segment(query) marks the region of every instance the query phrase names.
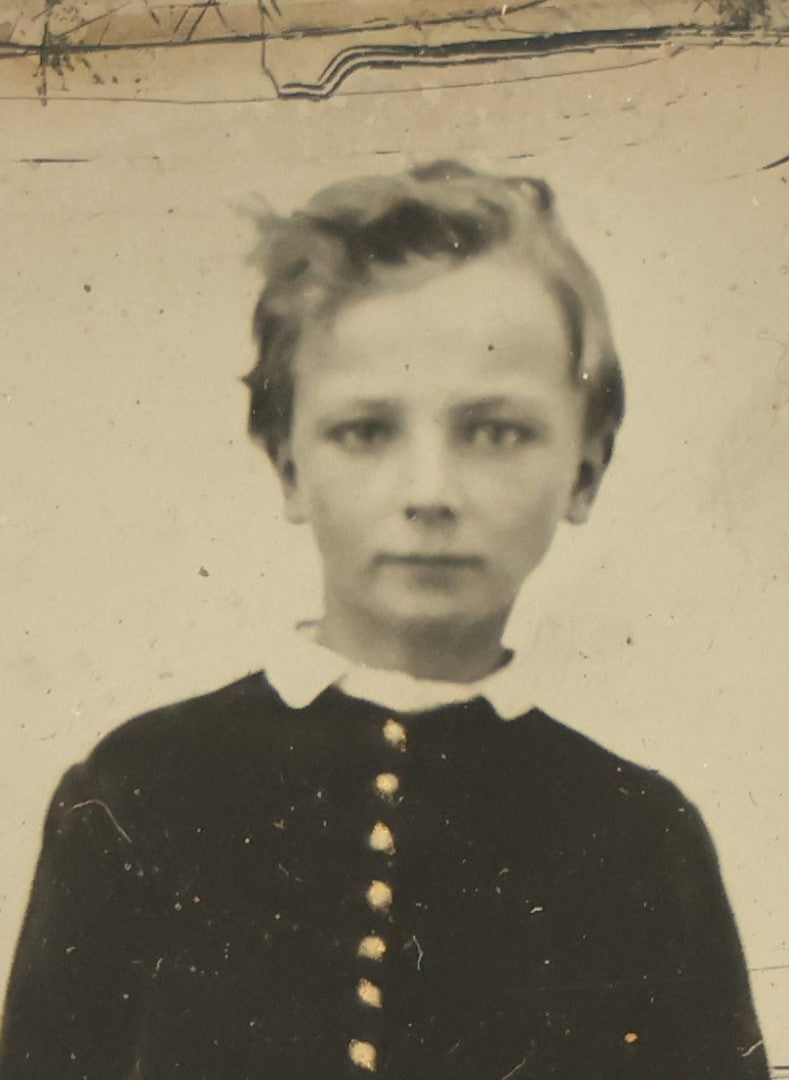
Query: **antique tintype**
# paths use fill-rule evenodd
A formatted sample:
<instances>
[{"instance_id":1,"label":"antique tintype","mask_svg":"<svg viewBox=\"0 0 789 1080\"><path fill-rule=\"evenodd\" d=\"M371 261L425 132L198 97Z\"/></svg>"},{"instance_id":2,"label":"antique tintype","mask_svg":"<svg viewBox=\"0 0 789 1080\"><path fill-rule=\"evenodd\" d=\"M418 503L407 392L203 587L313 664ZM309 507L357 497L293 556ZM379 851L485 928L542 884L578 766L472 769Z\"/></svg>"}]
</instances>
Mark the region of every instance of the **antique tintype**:
<instances>
[{"instance_id":1,"label":"antique tintype","mask_svg":"<svg viewBox=\"0 0 789 1080\"><path fill-rule=\"evenodd\" d=\"M699 6L668 0L650 5L316 2L84 3L0 7L0 114L4 139L2 432L5 721L0 936L5 1001L0 1078L419 1078L459 1080L780 1076L789 1066L785 780L787 473L787 11L780 1Z\"/></svg>"}]
</instances>

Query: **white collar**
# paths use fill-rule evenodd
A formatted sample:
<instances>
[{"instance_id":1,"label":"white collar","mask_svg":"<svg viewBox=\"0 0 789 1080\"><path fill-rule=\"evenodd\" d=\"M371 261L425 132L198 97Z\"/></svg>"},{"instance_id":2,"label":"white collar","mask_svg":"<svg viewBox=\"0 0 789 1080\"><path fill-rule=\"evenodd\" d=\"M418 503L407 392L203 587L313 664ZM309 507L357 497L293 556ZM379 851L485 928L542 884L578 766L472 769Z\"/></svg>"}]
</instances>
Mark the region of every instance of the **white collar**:
<instances>
[{"instance_id":1,"label":"white collar","mask_svg":"<svg viewBox=\"0 0 789 1080\"><path fill-rule=\"evenodd\" d=\"M268 681L286 704L295 709L304 708L330 686L336 686L349 696L375 703L397 712L411 713L424 711L484 696L501 719L512 719L529 711L535 705L529 694L524 661L513 653L508 663L482 679L467 683L416 678L403 672L366 667L320 644L310 636L317 629L314 623L304 622L280 635L270 643L264 670Z\"/></svg>"}]
</instances>

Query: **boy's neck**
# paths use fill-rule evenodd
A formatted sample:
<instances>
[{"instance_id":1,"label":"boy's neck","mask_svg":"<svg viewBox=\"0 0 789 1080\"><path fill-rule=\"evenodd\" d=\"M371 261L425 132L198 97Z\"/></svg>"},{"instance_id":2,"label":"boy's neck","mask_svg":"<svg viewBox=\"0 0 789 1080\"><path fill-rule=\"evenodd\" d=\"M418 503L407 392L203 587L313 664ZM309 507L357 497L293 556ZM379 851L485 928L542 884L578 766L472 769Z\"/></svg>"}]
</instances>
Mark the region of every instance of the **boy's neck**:
<instances>
[{"instance_id":1,"label":"boy's neck","mask_svg":"<svg viewBox=\"0 0 789 1080\"><path fill-rule=\"evenodd\" d=\"M327 608L326 614L319 624L318 637L320 643L356 662L372 668L401 671L417 678L456 682L472 682L493 672L502 664L505 654L501 639L506 619L506 614L481 625L463 627L428 624L420 626L395 627L344 617L344 613Z\"/></svg>"}]
</instances>

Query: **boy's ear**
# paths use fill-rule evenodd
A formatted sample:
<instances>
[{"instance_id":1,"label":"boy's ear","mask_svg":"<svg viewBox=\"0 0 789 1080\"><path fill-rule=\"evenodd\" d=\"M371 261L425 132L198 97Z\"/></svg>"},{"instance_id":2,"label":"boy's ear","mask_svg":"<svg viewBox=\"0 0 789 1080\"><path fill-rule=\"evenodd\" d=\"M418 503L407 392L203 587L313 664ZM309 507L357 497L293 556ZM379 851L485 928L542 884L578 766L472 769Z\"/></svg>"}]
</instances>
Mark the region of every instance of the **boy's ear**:
<instances>
[{"instance_id":1,"label":"boy's ear","mask_svg":"<svg viewBox=\"0 0 789 1080\"><path fill-rule=\"evenodd\" d=\"M286 519L292 524L300 524L306 521L306 515L299 485L296 465L293 458L289 439L284 439L278 447L274 463L281 484Z\"/></svg>"},{"instance_id":2,"label":"boy's ear","mask_svg":"<svg viewBox=\"0 0 789 1080\"><path fill-rule=\"evenodd\" d=\"M582 524L587 520L598 491L606 466L605 456L601 439L591 439L585 444L575 484L571 492L566 513L566 520L574 524Z\"/></svg>"}]
</instances>

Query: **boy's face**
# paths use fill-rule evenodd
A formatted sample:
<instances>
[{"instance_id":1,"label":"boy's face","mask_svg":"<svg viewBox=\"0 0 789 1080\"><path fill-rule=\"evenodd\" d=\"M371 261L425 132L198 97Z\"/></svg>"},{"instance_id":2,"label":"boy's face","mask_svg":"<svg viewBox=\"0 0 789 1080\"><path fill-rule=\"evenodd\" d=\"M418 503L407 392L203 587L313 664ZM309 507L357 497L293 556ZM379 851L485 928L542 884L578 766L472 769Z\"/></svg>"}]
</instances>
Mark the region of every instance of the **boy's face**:
<instances>
[{"instance_id":1,"label":"boy's face","mask_svg":"<svg viewBox=\"0 0 789 1080\"><path fill-rule=\"evenodd\" d=\"M289 520L310 522L322 558L327 608L363 626L471 626L507 617L521 584L546 552L560 519L583 520L594 489L579 486L579 470L589 448L582 444L584 398L570 374L568 331L559 304L530 269L501 256L490 256L433 278L421 287L365 299L341 310L331 326L315 327L302 343L296 357L294 410L291 436L281 450L280 465Z\"/></svg>"}]
</instances>

